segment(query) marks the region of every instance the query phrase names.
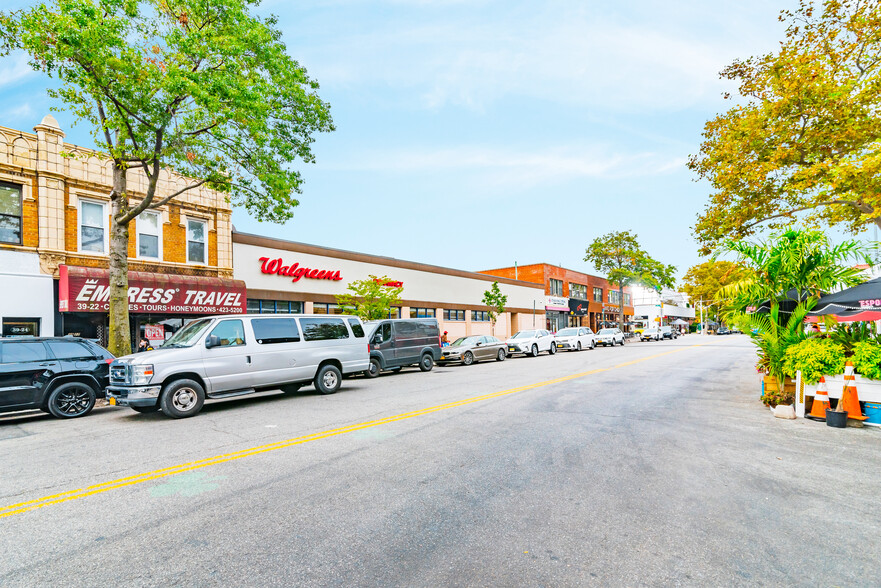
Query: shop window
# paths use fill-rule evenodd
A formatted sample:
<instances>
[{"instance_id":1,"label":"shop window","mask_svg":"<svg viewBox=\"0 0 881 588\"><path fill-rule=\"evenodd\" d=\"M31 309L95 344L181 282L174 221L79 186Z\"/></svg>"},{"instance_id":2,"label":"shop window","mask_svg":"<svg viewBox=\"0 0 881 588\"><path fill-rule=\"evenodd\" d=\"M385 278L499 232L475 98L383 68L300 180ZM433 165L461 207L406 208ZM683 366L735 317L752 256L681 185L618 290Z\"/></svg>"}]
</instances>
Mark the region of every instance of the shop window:
<instances>
[{"instance_id":1,"label":"shop window","mask_svg":"<svg viewBox=\"0 0 881 588\"><path fill-rule=\"evenodd\" d=\"M14 244L22 244L22 192L21 187L8 184L0 183L0 242Z\"/></svg>"},{"instance_id":2,"label":"shop window","mask_svg":"<svg viewBox=\"0 0 881 588\"><path fill-rule=\"evenodd\" d=\"M248 314L256 314L260 313L260 307L261 301L257 299L247 299L246 305L246 309Z\"/></svg>"},{"instance_id":3,"label":"shop window","mask_svg":"<svg viewBox=\"0 0 881 588\"><path fill-rule=\"evenodd\" d=\"M297 325L296 320L292 318L276 318L258 319L254 318L251 322L257 344L270 344L296 342L300 341L299 331Z\"/></svg>"},{"instance_id":4,"label":"shop window","mask_svg":"<svg viewBox=\"0 0 881 588\"><path fill-rule=\"evenodd\" d=\"M199 220L187 219L187 259L188 263L207 264L206 229L206 222Z\"/></svg>"},{"instance_id":5,"label":"shop window","mask_svg":"<svg viewBox=\"0 0 881 588\"><path fill-rule=\"evenodd\" d=\"M330 318L300 318L300 324L302 329L304 340L309 341L325 340L346 339L349 337L347 329L342 319Z\"/></svg>"},{"instance_id":6,"label":"shop window","mask_svg":"<svg viewBox=\"0 0 881 588\"><path fill-rule=\"evenodd\" d=\"M159 213L153 212L145 212L138 216L136 221L138 248L138 255L143 258L160 259L160 217Z\"/></svg>"},{"instance_id":7,"label":"shop window","mask_svg":"<svg viewBox=\"0 0 881 588\"><path fill-rule=\"evenodd\" d=\"M313 314L345 314L346 309L334 303L315 303L313 306Z\"/></svg>"},{"instance_id":8,"label":"shop window","mask_svg":"<svg viewBox=\"0 0 881 588\"><path fill-rule=\"evenodd\" d=\"M436 314L435 309L431 308L414 308L410 307L410 318L435 318Z\"/></svg>"},{"instance_id":9,"label":"shop window","mask_svg":"<svg viewBox=\"0 0 881 588\"><path fill-rule=\"evenodd\" d=\"M465 321L465 310L456 310L444 309L444 320L449 321Z\"/></svg>"},{"instance_id":10,"label":"shop window","mask_svg":"<svg viewBox=\"0 0 881 588\"><path fill-rule=\"evenodd\" d=\"M278 313L282 314L295 313L303 313L303 303L296 301L283 301L252 299L247 299L247 312L251 314L273 314ZM319 312L321 315L326 313Z\"/></svg>"},{"instance_id":11,"label":"shop window","mask_svg":"<svg viewBox=\"0 0 881 588\"><path fill-rule=\"evenodd\" d=\"M561 280L549 279L549 285L550 295L563 297L563 283Z\"/></svg>"},{"instance_id":12,"label":"shop window","mask_svg":"<svg viewBox=\"0 0 881 588\"><path fill-rule=\"evenodd\" d=\"M477 322L489 322L489 311L472 311L472 321Z\"/></svg>"},{"instance_id":13,"label":"shop window","mask_svg":"<svg viewBox=\"0 0 881 588\"><path fill-rule=\"evenodd\" d=\"M39 336L40 332L40 318L20 318L4 317L2 323L2 335L6 337Z\"/></svg>"},{"instance_id":14,"label":"shop window","mask_svg":"<svg viewBox=\"0 0 881 588\"><path fill-rule=\"evenodd\" d=\"M217 336L220 340L220 347L231 346L245 345L245 338L243 324L242 320L226 320L220 322L211 332L208 336Z\"/></svg>"},{"instance_id":15,"label":"shop window","mask_svg":"<svg viewBox=\"0 0 881 588\"><path fill-rule=\"evenodd\" d=\"M602 288L594 287L593 290L593 301L598 302L602 303L603 301L603 292Z\"/></svg>"},{"instance_id":16,"label":"shop window","mask_svg":"<svg viewBox=\"0 0 881 588\"><path fill-rule=\"evenodd\" d=\"M79 217L80 231L80 251L84 251L102 253L106 251L106 231L107 216L105 212L105 205L101 203L83 200L80 203L80 213Z\"/></svg>"},{"instance_id":17,"label":"shop window","mask_svg":"<svg viewBox=\"0 0 881 588\"><path fill-rule=\"evenodd\" d=\"M391 307L388 314L388 318L391 319L397 319L401 318L401 307Z\"/></svg>"},{"instance_id":18,"label":"shop window","mask_svg":"<svg viewBox=\"0 0 881 588\"><path fill-rule=\"evenodd\" d=\"M587 289L586 285L571 283L569 285L570 297L571 297L583 300L587 300Z\"/></svg>"}]
</instances>

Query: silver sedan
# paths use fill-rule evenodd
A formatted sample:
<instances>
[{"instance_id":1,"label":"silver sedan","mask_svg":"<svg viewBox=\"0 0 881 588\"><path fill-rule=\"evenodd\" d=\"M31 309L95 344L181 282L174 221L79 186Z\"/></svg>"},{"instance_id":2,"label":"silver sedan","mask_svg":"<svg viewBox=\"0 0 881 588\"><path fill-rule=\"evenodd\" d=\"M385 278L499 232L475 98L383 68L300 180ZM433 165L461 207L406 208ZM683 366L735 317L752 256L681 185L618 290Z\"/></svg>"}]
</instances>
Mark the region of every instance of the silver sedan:
<instances>
[{"instance_id":1,"label":"silver sedan","mask_svg":"<svg viewBox=\"0 0 881 588\"><path fill-rule=\"evenodd\" d=\"M474 335L472 336L462 337L453 342L450 346L442 348L440 357L437 362L439 366L449 363L461 363L466 366L481 360L490 360L503 361L508 357L505 348L505 343L492 336Z\"/></svg>"}]
</instances>

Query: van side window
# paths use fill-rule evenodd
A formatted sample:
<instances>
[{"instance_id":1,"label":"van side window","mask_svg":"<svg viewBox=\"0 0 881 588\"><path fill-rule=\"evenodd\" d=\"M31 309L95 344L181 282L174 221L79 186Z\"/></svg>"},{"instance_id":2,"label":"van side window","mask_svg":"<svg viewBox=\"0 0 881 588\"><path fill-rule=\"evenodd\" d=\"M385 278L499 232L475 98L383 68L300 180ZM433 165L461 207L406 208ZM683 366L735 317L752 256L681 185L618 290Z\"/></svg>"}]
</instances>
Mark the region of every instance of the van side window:
<instances>
[{"instance_id":1,"label":"van side window","mask_svg":"<svg viewBox=\"0 0 881 588\"><path fill-rule=\"evenodd\" d=\"M220 340L220 347L243 345L245 344L245 336L242 320L223 320L211 332L208 336L217 336Z\"/></svg>"},{"instance_id":2,"label":"van side window","mask_svg":"<svg viewBox=\"0 0 881 588\"><path fill-rule=\"evenodd\" d=\"M304 340L309 341L344 339L349 338L348 330L342 319L330 318L300 318L300 323L302 330Z\"/></svg>"},{"instance_id":3,"label":"van side window","mask_svg":"<svg viewBox=\"0 0 881 588\"><path fill-rule=\"evenodd\" d=\"M436 324L422 322L418 324L419 336L425 338L436 338L439 336L439 332L438 328Z\"/></svg>"},{"instance_id":4,"label":"van side window","mask_svg":"<svg viewBox=\"0 0 881 588\"><path fill-rule=\"evenodd\" d=\"M391 340L392 336L391 323L383 323L380 328L381 334L381 338L382 342L386 342Z\"/></svg>"},{"instance_id":5,"label":"van side window","mask_svg":"<svg viewBox=\"0 0 881 588\"><path fill-rule=\"evenodd\" d=\"M417 324L409 321L401 321L396 323L395 329L398 337L406 339L415 338L419 336Z\"/></svg>"},{"instance_id":6,"label":"van side window","mask_svg":"<svg viewBox=\"0 0 881 588\"><path fill-rule=\"evenodd\" d=\"M365 336L365 333L361 324L357 319L351 318L347 320L352 330L352 331L356 338L361 338Z\"/></svg>"},{"instance_id":7,"label":"van side window","mask_svg":"<svg viewBox=\"0 0 881 588\"><path fill-rule=\"evenodd\" d=\"M295 319L291 318L269 318L265 319L252 319L252 326L257 344L268 344L296 342L300 341L299 330Z\"/></svg>"}]
</instances>

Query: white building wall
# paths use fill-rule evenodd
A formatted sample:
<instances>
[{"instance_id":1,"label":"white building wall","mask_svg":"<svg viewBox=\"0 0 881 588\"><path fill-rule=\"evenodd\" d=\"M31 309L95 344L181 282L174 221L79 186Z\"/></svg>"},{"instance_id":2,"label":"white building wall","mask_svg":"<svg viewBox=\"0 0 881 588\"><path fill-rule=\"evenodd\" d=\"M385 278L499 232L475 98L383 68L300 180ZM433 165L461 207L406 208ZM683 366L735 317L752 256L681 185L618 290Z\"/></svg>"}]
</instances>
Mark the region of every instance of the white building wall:
<instances>
[{"instance_id":1,"label":"white building wall","mask_svg":"<svg viewBox=\"0 0 881 588\"><path fill-rule=\"evenodd\" d=\"M54 336L54 310L53 277L40 272L39 258L38 253L7 250L0 249L0 323L7 318L40 318L40 336Z\"/></svg>"}]
</instances>

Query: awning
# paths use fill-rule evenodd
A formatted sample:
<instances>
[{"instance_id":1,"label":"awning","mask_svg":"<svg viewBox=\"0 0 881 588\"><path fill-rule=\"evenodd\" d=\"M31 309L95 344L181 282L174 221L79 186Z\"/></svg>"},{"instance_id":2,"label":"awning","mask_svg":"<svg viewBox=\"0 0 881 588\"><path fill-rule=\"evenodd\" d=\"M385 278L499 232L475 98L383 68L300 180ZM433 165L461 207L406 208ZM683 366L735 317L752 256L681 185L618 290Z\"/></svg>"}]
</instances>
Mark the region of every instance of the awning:
<instances>
[{"instance_id":1,"label":"awning","mask_svg":"<svg viewBox=\"0 0 881 588\"><path fill-rule=\"evenodd\" d=\"M847 289L821 297L814 308L809 314L814 315L825 315L848 316L847 320L856 320L849 316L857 312L876 311L881 311L881 278L877 278Z\"/></svg>"},{"instance_id":2,"label":"awning","mask_svg":"<svg viewBox=\"0 0 881 588\"><path fill-rule=\"evenodd\" d=\"M243 281L223 278L190 276L129 271L128 276L129 287L128 291L129 311L139 313L182 314L240 314L246 312L246 287ZM105 269L59 265L59 312L107 312L109 308L109 271Z\"/></svg>"}]
</instances>

